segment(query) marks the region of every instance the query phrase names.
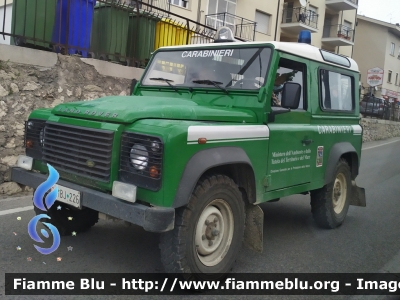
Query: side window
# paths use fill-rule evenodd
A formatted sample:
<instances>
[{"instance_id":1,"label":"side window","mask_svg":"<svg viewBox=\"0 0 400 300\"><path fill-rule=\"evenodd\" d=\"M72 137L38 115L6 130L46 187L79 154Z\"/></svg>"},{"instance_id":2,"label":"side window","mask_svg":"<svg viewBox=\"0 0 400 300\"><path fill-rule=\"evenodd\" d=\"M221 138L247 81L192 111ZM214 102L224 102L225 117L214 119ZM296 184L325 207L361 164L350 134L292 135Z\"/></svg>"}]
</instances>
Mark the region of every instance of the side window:
<instances>
[{"instance_id":1,"label":"side window","mask_svg":"<svg viewBox=\"0 0 400 300\"><path fill-rule=\"evenodd\" d=\"M346 75L331 71L325 70L320 70L321 93L321 97L322 101L321 105L323 109L328 110L351 111L354 109L353 92L352 94L353 86L353 82L352 77Z\"/></svg>"},{"instance_id":2,"label":"side window","mask_svg":"<svg viewBox=\"0 0 400 300\"><path fill-rule=\"evenodd\" d=\"M298 62L287 59L282 58L279 63L279 66L276 75L272 97L271 102L271 106L280 106L281 97L284 83L288 82L292 82L297 83L301 85L301 96L299 105L298 110L306 110L307 101L304 101L305 97L305 93L306 81L305 77L306 71L306 65Z\"/></svg>"}]
</instances>

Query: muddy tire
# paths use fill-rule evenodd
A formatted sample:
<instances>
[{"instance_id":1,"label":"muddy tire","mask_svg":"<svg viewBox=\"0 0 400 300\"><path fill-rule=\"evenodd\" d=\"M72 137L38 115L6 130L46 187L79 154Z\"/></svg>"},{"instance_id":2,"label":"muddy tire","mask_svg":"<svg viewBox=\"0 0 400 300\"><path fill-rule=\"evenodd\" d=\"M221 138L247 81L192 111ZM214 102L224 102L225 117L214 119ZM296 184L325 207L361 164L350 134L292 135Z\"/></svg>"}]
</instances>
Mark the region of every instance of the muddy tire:
<instances>
[{"instance_id":1,"label":"muddy tire","mask_svg":"<svg viewBox=\"0 0 400 300\"><path fill-rule=\"evenodd\" d=\"M314 220L321 227L331 229L338 227L343 223L348 211L350 201L351 189L351 175L350 168L346 160L340 159L336 166L335 171L334 180L320 189L311 192L311 209Z\"/></svg>"},{"instance_id":2,"label":"muddy tire","mask_svg":"<svg viewBox=\"0 0 400 300\"><path fill-rule=\"evenodd\" d=\"M35 215L43 214L47 214L52 219L44 219L44 221L50 223L56 227L61 235L63 236L72 234L72 232L80 233L88 230L98 222L98 212L89 208L83 208L82 210L74 209L67 205L63 204L59 202L55 202L48 211L43 211L34 206ZM60 205L61 209L57 210ZM68 219L72 216L72 220Z\"/></svg>"},{"instance_id":3,"label":"muddy tire","mask_svg":"<svg viewBox=\"0 0 400 300\"><path fill-rule=\"evenodd\" d=\"M182 273L182 277L189 279L211 279L216 280L221 278L231 270L242 245L245 223L245 208L241 192L233 180L226 176L220 175L205 177L199 181L193 193L187 206L177 209L176 213L174 230L162 234L160 242L161 260L167 273Z\"/></svg>"}]
</instances>

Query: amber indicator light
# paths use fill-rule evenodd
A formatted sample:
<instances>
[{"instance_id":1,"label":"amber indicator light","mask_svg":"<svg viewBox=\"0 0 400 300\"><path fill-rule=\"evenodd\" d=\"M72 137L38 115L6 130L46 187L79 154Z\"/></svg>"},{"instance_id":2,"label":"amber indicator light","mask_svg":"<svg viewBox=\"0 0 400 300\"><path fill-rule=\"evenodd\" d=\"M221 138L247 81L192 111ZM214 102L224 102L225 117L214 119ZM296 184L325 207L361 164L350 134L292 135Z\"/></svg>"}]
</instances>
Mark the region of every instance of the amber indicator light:
<instances>
[{"instance_id":1,"label":"amber indicator light","mask_svg":"<svg viewBox=\"0 0 400 300\"><path fill-rule=\"evenodd\" d=\"M206 138L199 138L198 140L198 144L206 144L207 140Z\"/></svg>"},{"instance_id":2,"label":"amber indicator light","mask_svg":"<svg viewBox=\"0 0 400 300\"><path fill-rule=\"evenodd\" d=\"M151 166L149 170L150 176L154 178L158 177L159 173L158 169L154 166Z\"/></svg>"},{"instance_id":3,"label":"amber indicator light","mask_svg":"<svg viewBox=\"0 0 400 300\"><path fill-rule=\"evenodd\" d=\"M32 148L33 146L33 141L31 140L26 140L26 148Z\"/></svg>"}]
</instances>

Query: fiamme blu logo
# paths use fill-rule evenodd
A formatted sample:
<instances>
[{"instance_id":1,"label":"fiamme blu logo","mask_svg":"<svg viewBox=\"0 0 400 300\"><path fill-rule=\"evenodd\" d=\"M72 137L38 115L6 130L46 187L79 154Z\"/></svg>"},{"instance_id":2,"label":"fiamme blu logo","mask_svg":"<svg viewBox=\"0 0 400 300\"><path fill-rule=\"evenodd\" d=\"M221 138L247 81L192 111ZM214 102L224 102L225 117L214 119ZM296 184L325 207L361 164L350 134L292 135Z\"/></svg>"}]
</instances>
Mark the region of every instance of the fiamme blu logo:
<instances>
[{"instance_id":1,"label":"fiamme blu logo","mask_svg":"<svg viewBox=\"0 0 400 300\"><path fill-rule=\"evenodd\" d=\"M47 164L49 171L49 175L48 179L39 186L36 190L33 197L34 206L43 211L48 211L55 202L58 194L58 186L55 185L59 178L59 173L49 164ZM55 226L51 224L46 222L42 222L50 231L53 237L53 245L49 248L44 248L34 245L38 252L42 254L47 255L57 250L60 244L60 235L58 230ZM32 218L28 225L28 232L31 238L35 241L39 243L44 243L43 239L38 235L37 228L38 222L42 219L52 219L49 215L45 214L41 214ZM41 229L41 234L46 238L50 238L49 233L45 229ZM44 200L45 193L50 191L47 195Z\"/></svg>"}]
</instances>

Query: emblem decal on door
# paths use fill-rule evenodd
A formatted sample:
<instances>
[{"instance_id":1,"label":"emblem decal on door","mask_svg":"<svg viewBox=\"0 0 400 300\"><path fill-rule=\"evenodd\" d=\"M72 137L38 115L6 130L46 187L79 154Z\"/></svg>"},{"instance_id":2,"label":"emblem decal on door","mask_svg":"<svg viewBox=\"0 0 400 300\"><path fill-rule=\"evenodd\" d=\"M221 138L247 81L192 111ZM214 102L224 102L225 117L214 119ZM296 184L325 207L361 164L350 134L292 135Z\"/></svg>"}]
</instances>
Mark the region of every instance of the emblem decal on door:
<instances>
[{"instance_id":1,"label":"emblem decal on door","mask_svg":"<svg viewBox=\"0 0 400 300\"><path fill-rule=\"evenodd\" d=\"M323 151L324 147L322 146L318 146L317 150L316 167L321 167L323 164Z\"/></svg>"}]
</instances>

